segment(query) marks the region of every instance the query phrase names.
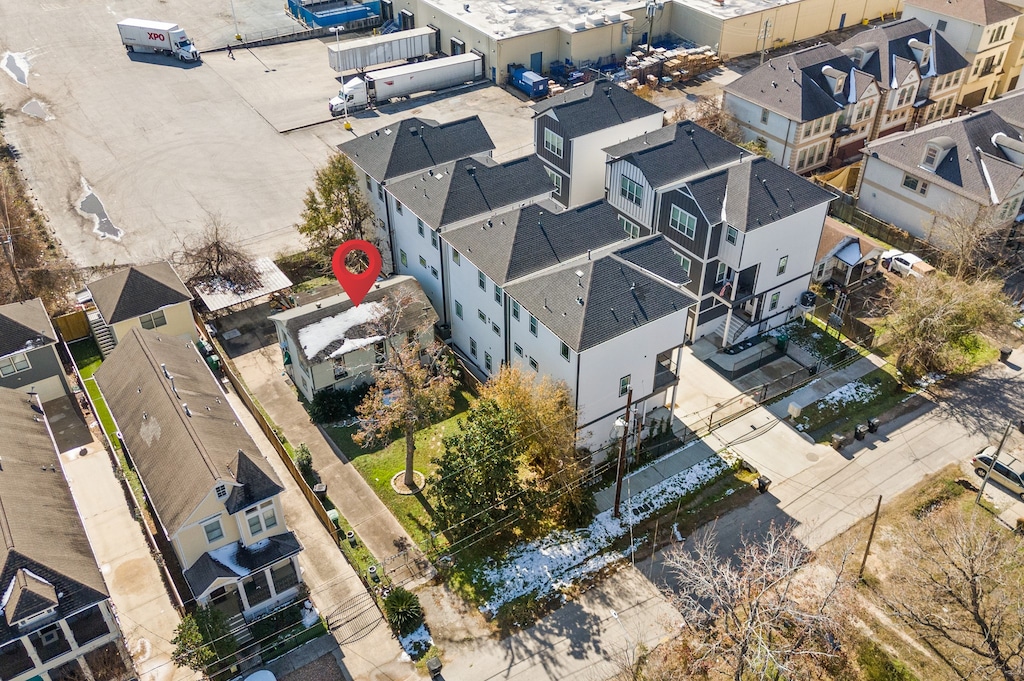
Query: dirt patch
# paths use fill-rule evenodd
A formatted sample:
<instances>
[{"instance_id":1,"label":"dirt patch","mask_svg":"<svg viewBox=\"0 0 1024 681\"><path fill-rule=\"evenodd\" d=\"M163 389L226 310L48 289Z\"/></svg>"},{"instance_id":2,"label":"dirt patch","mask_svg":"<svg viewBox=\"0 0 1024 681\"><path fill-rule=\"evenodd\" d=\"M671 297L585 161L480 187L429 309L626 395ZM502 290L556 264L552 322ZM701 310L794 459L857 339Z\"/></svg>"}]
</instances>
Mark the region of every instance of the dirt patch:
<instances>
[{"instance_id":1,"label":"dirt patch","mask_svg":"<svg viewBox=\"0 0 1024 681\"><path fill-rule=\"evenodd\" d=\"M445 584L425 586L417 590L433 639L438 646L444 648L446 643L458 643L494 637L496 632L493 626L489 624L475 606L451 591Z\"/></svg>"},{"instance_id":2,"label":"dirt patch","mask_svg":"<svg viewBox=\"0 0 1024 681\"><path fill-rule=\"evenodd\" d=\"M318 658L312 662L282 677L278 681L345 681L345 677L333 655L329 653Z\"/></svg>"}]
</instances>

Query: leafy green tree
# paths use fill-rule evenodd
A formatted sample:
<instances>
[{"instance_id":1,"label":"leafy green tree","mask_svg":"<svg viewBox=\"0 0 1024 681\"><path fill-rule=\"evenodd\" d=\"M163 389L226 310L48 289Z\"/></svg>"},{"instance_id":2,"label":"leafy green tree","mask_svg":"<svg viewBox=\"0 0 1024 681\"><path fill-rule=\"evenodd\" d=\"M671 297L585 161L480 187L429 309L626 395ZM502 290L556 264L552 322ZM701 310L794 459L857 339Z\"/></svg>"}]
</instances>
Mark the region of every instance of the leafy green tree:
<instances>
[{"instance_id":1,"label":"leafy green tree","mask_svg":"<svg viewBox=\"0 0 1024 681\"><path fill-rule=\"evenodd\" d=\"M201 632L195 617L190 614L184 616L175 631L175 635L170 641L175 647L171 657L178 667L186 667L202 674L208 665L216 659L217 655L207 643Z\"/></svg>"},{"instance_id":2,"label":"leafy green tree","mask_svg":"<svg viewBox=\"0 0 1024 681\"><path fill-rule=\"evenodd\" d=\"M297 228L309 247L323 263L329 266L331 254L341 242L353 239L367 239L366 223L372 217L372 211L363 197L358 184L360 178L352 162L342 154L338 153L331 157L326 165L315 173L313 186L307 190L304 200L304 208ZM371 235L370 241L376 241Z\"/></svg>"},{"instance_id":3,"label":"leafy green tree","mask_svg":"<svg viewBox=\"0 0 1024 681\"><path fill-rule=\"evenodd\" d=\"M521 435L521 429L514 412L502 410L493 399L481 399L468 412L465 420L460 420L458 432L443 437L444 453L432 460L436 467L428 494L435 511L435 525L454 539L469 536L479 528L493 526L510 516L525 510L529 501L526 484L520 476L520 466L528 445Z\"/></svg>"}]
</instances>

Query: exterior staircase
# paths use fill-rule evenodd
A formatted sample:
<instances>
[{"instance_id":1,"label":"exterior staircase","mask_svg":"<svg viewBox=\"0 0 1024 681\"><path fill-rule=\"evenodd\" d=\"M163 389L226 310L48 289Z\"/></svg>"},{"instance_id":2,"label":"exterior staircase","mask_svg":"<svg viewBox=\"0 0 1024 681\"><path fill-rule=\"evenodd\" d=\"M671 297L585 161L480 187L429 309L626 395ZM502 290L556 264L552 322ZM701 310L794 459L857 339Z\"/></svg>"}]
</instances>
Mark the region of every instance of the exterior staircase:
<instances>
[{"instance_id":1,"label":"exterior staircase","mask_svg":"<svg viewBox=\"0 0 1024 681\"><path fill-rule=\"evenodd\" d=\"M732 319L729 325L728 336L726 339L724 334L727 315L723 315L720 323L713 333L720 338L725 338L724 348L732 345L739 341L752 325L747 323L734 311Z\"/></svg>"},{"instance_id":2,"label":"exterior staircase","mask_svg":"<svg viewBox=\"0 0 1024 681\"><path fill-rule=\"evenodd\" d=\"M93 309L87 313L87 318L93 335L100 350L104 358L113 350L116 345L116 341L109 327L98 309Z\"/></svg>"},{"instance_id":3,"label":"exterior staircase","mask_svg":"<svg viewBox=\"0 0 1024 681\"><path fill-rule=\"evenodd\" d=\"M231 633L240 647L245 645L253 640L253 637L242 614L238 613L228 619L227 625Z\"/></svg>"},{"instance_id":4,"label":"exterior staircase","mask_svg":"<svg viewBox=\"0 0 1024 681\"><path fill-rule=\"evenodd\" d=\"M397 32L401 30L401 26L398 21L392 20L385 23L381 28L380 32L382 35Z\"/></svg>"}]
</instances>

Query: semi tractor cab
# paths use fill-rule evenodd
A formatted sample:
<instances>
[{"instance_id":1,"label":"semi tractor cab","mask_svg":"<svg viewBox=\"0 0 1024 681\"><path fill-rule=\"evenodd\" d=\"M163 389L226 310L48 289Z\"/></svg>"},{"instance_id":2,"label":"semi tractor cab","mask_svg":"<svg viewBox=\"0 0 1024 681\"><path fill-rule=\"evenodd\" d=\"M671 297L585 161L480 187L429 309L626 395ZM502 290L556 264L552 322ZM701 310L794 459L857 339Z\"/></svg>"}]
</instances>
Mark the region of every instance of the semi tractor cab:
<instances>
[{"instance_id":1,"label":"semi tractor cab","mask_svg":"<svg viewBox=\"0 0 1024 681\"><path fill-rule=\"evenodd\" d=\"M177 24L137 19L127 19L117 23L120 36L127 52L149 52L173 56L184 62L195 62L201 59L200 53L184 31Z\"/></svg>"}]
</instances>

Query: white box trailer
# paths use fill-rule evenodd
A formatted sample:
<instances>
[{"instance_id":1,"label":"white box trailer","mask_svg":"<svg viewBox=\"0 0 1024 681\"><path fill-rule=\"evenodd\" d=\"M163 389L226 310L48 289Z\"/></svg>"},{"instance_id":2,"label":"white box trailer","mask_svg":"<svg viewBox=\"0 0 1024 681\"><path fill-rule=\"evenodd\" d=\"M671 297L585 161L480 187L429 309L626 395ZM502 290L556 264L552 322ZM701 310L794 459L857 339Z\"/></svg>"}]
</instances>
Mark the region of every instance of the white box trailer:
<instances>
[{"instance_id":1,"label":"white box trailer","mask_svg":"<svg viewBox=\"0 0 1024 681\"><path fill-rule=\"evenodd\" d=\"M177 24L171 23L137 19L125 19L117 24L122 43L128 52L150 52L175 56L181 61L197 61L201 59L199 52L183 30Z\"/></svg>"},{"instance_id":2,"label":"white box trailer","mask_svg":"<svg viewBox=\"0 0 1024 681\"><path fill-rule=\"evenodd\" d=\"M482 78L482 60L479 54L468 53L369 72L362 78L354 78L345 83L338 96L331 99L329 105L331 112L337 114L359 110L374 104L382 104L393 98L403 97L420 92L441 90Z\"/></svg>"},{"instance_id":3,"label":"white box trailer","mask_svg":"<svg viewBox=\"0 0 1024 681\"><path fill-rule=\"evenodd\" d=\"M427 26L393 33L346 41L328 47L330 67L340 72L365 69L371 66L392 62L420 58L435 51L437 31Z\"/></svg>"}]
</instances>

